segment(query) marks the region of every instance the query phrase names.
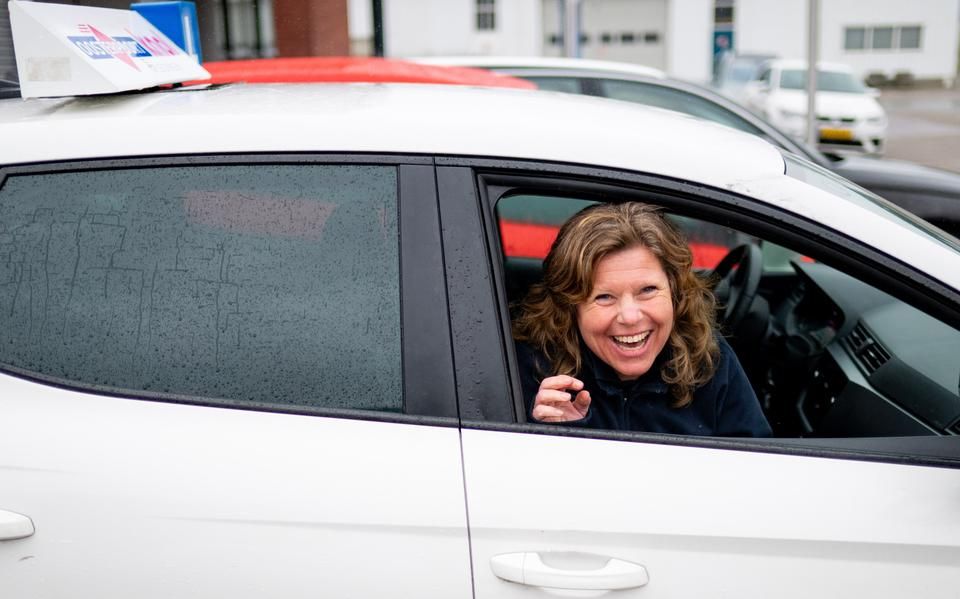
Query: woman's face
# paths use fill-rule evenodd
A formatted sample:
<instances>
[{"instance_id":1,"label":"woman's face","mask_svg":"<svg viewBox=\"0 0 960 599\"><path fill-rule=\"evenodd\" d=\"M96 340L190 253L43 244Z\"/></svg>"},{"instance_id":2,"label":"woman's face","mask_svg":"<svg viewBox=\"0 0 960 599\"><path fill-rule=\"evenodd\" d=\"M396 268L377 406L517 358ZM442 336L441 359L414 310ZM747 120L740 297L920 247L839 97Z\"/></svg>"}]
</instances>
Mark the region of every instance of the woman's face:
<instances>
[{"instance_id":1,"label":"woman's face","mask_svg":"<svg viewBox=\"0 0 960 599\"><path fill-rule=\"evenodd\" d=\"M636 246L606 255L598 262L591 292L587 299L577 306L577 322L581 336L592 352L615 370L622 381L636 379L648 371L668 340L673 326L674 312L668 278L656 257L645 247Z\"/></svg>"}]
</instances>

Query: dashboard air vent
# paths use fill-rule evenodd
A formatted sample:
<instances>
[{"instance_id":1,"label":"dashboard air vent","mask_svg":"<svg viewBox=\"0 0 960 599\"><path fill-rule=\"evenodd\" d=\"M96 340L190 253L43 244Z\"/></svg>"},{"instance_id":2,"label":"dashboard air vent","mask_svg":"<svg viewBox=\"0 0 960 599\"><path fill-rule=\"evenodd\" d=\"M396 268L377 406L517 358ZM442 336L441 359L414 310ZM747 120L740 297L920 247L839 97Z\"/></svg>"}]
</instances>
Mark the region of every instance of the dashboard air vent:
<instances>
[{"instance_id":1,"label":"dashboard air vent","mask_svg":"<svg viewBox=\"0 0 960 599\"><path fill-rule=\"evenodd\" d=\"M849 349L868 375L872 374L890 359L890 354L871 334L862 323L858 323L848 335L846 341Z\"/></svg>"}]
</instances>

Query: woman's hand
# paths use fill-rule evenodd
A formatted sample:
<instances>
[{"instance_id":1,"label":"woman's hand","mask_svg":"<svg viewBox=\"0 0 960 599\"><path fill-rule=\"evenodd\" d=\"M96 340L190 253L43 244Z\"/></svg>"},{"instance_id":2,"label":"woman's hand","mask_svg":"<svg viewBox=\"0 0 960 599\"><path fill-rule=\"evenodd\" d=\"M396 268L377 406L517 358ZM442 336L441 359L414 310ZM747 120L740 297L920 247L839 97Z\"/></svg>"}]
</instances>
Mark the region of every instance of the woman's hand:
<instances>
[{"instance_id":1,"label":"woman's hand","mask_svg":"<svg viewBox=\"0 0 960 599\"><path fill-rule=\"evenodd\" d=\"M589 392L583 389L583 382L573 377L565 375L559 375L543 379L535 398L532 414L533 418L540 422L563 422L583 419L587 414L591 400Z\"/></svg>"}]
</instances>

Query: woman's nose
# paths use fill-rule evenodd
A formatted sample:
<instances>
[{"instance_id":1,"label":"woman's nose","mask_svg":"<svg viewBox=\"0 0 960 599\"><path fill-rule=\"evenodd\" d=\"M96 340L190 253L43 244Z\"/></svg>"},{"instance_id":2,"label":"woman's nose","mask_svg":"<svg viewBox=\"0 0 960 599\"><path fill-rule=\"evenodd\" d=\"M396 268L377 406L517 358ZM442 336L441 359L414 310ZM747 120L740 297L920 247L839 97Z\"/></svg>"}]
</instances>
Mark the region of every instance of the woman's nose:
<instances>
[{"instance_id":1,"label":"woman's nose","mask_svg":"<svg viewBox=\"0 0 960 599\"><path fill-rule=\"evenodd\" d=\"M622 324L632 324L640 321L643 317L643 315L640 304L631 298L626 298L619 303L618 316L618 322Z\"/></svg>"}]
</instances>

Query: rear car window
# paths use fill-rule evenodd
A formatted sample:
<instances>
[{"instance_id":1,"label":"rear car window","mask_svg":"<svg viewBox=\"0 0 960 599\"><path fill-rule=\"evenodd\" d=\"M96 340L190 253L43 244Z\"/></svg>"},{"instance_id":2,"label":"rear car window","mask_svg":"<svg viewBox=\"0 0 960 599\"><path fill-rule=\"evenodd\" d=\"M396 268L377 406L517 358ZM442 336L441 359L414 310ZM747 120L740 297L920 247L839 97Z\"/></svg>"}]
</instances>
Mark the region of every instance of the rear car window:
<instances>
[{"instance_id":1,"label":"rear car window","mask_svg":"<svg viewBox=\"0 0 960 599\"><path fill-rule=\"evenodd\" d=\"M9 177L0 189L0 366L70 385L121 392L221 398L242 402L397 411L402 409L401 380L397 175L394 167L259 164L82 171Z\"/></svg>"},{"instance_id":2,"label":"rear car window","mask_svg":"<svg viewBox=\"0 0 960 599\"><path fill-rule=\"evenodd\" d=\"M763 135L763 132L742 118L712 102L686 92L661 86L629 81L611 80L600 80L602 95L606 97L649 105L687 114L718 123L755 135Z\"/></svg>"}]
</instances>

